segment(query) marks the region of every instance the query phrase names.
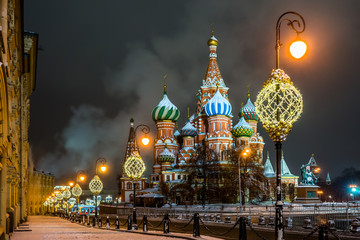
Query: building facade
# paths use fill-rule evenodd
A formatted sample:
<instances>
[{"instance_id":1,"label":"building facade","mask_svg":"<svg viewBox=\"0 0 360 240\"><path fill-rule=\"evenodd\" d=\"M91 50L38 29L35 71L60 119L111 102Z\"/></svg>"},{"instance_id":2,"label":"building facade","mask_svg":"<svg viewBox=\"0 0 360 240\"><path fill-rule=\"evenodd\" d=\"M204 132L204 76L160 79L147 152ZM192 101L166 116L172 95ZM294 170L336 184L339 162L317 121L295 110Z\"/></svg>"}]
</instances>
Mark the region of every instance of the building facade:
<instances>
[{"instance_id":1,"label":"building facade","mask_svg":"<svg viewBox=\"0 0 360 240\"><path fill-rule=\"evenodd\" d=\"M0 7L1 20L0 25L0 158L1 156L0 166L0 239L8 239L10 233L17 227L19 223L26 220L27 214L26 198L28 182L28 171L29 153L28 130L30 122L30 96L35 87L38 35L30 32L24 32L23 1L19 0L0 0Z\"/></svg>"},{"instance_id":2,"label":"building facade","mask_svg":"<svg viewBox=\"0 0 360 240\"><path fill-rule=\"evenodd\" d=\"M53 193L55 185L55 175L34 169L31 172L29 169L28 181L29 185L27 191L27 207L28 215L41 215L46 213L46 207L43 205L49 195L50 196Z\"/></svg>"}]
</instances>

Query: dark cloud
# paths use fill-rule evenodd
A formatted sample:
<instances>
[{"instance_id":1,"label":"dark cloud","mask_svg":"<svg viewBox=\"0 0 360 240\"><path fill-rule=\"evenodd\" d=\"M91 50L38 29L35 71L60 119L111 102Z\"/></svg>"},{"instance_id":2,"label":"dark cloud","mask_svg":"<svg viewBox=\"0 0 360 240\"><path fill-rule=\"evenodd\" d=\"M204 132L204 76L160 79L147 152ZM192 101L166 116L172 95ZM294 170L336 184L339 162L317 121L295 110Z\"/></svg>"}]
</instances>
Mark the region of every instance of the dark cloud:
<instances>
[{"instance_id":1,"label":"dark cloud","mask_svg":"<svg viewBox=\"0 0 360 240\"><path fill-rule=\"evenodd\" d=\"M307 161L313 153L324 171L337 176L343 168L356 165L359 161L356 151L359 129L357 125L358 110L356 106L359 84L356 70L359 65L359 55L358 38L360 34L358 11L360 3L356 1L339 2L335 1L258 1L254 2L236 1L135 1L110 1L100 4L96 1L49 2L45 1L25 2L25 28L40 33L40 45L46 50L39 53L37 88L32 98L31 141L36 166L52 171L58 176L70 175L72 170L83 169L93 169L97 156L105 156L113 166L107 181L114 183L124 155L130 118L134 116L136 123L150 124L154 134L155 126L151 119L151 111L162 97L162 74L168 74L168 94L170 99L182 112L180 127L184 123L187 105L195 110L196 99L195 95L201 84L208 63L208 49L206 44L213 22L216 36L219 40L218 57L221 73L229 89L229 97L236 116L242 101L246 100L247 87L249 83L253 100L275 64L275 22L283 12L291 10L301 13L307 22L306 31L300 36L309 43L309 52L303 60L297 61L289 58L286 49L287 43L297 36L288 27L282 26L282 43L280 66L290 75L304 96L304 112L284 145L285 156L292 173L298 173L300 165ZM143 154L149 172L151 168L152 156L151 149L144 149ZM261 130L266 142L265 148L274 157L273 145L265 132Z\"/></svg>"}]
</instances>

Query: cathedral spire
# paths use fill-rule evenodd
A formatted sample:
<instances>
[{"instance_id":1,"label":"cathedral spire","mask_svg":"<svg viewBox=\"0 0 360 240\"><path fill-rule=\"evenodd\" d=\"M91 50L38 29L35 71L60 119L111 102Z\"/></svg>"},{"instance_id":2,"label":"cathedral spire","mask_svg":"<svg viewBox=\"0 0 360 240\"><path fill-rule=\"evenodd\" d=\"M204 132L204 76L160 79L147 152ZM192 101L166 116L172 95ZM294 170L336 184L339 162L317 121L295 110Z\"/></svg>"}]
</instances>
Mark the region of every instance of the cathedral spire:
<instances>
[{"instance_id":1,"label":"cathedral spire","mask_svg":"<svg viewBox=\"0 0 360 240\"><path fill-rule=\"evenodd\" d=\"M215 37L214 35L214 31L212 29L212 34L209 40L208 41L209 50L210 54L209 55L209 62L208 66L203 83L202 87L206 87L210 88L212 87L216 87L217 83L221 87L226 87L222 78L217 61L217 54L216 50L218 45L218 41Z\"/></svg>"}]
</instances>

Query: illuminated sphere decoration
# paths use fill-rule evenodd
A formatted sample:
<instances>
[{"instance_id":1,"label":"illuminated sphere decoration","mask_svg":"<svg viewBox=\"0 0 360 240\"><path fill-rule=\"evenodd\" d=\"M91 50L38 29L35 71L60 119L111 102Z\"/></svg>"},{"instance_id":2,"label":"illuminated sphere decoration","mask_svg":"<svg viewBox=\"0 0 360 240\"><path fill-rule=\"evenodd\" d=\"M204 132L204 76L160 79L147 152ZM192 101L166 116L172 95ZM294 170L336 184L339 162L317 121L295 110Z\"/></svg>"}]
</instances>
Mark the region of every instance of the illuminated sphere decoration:
<instances>
[{"instance_id":1,"label":"illuminated sphere decoration","mask_svg":"<svg viewBox=\"0 0 360 240\"><path fill-rule=\"evenodd\" d=\"M128 177L134 180L136 180L140 179L145 170L145 164L141 157L137 152L133 152L126 160L124 164L124 169Z\"/></svg>"},{"instance_id":2,"label":"illuminated sphere decoration","mask_svg":"<svg viewBox=\"0 0 360 240\"><path fill-rule=\"evenodd\" d=\"M70 198L71 197L71 193L69 189L66 188L63 192L62 194L64 199L66 200Z\"/></svg>"},{"instance_id":3,"label":"illuminated sphere decoration","mask_svg":"<svg viewBox=\"0 0 360 240\"><path fill-rule=\"evenodd\" d=\"M292 128L293 123L299 118L303 110L303 103L302 96L297 88L294 87L289 76L281 69L272 70L270 77L263 83L263 88L258 95L255 103L256 111L266 131L274 142L285 141Z\"/></svg>"},{"instance_id":4,"label":"illuminated sphere decoration","mask_svg":"<svg viewBox=\"0 0 360 240\"><path fill-rule=\"evenodd\" d=\"M80 186L78 185L80 184L76 184L72 189L72 193L74 197L75 196L77 198L82 194L82 190Z\"/></svg>"},{"instance_id":5,"label":"illuminated sphere decoration","mask_svg":"<svg viewBox=\"0 0 360 240\"><path fill-rule=\"evenodd\" d=\"M56 194L56 197L58 201L61 201L63 198L63 196L61 192L60 192Z\"/></svg>"},{"instance_id":6,"label":"illuminated sphere decoration","mask_svg":"<svg viewBox=\"0 0 360 240\"><path fill-rule=\"evenodd\" d=\"M89 188L92 193L96 195L100 194L103 188L103 184L99 177L97 176L99 175L95 175L93 179L91 180L89 184Z\"/></svg>"}]
</instances>

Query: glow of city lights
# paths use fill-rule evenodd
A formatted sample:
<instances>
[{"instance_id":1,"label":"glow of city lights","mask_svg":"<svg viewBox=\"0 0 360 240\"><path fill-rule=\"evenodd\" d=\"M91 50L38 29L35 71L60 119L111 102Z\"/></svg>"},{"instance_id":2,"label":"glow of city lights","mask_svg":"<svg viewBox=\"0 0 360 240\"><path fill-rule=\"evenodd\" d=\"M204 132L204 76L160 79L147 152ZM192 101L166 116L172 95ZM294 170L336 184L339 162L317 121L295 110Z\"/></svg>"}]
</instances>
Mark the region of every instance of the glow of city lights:
<instances>
[{"instance_id":1,"label":"glow of city lights","mask_svg":"<svg viewBox=\"0 0 360 240\"><path fill-rule=\"evenodd\" d=\"M85 176L83 175L82 174L79 178L80 181L84 181L85 180Z\"/></svg>"},{"instance_id":2,"label":"glow of city lights","mask_svg":"<svg viewBox=\"0 0 360 240\"><path fill-rule=\"evenodd\" d=\"M306 52L307 48L307 46L305 42L300 40L297 40L292 43L290 47L290 52L293 57L297 59L303 57Z\"/></svg>"},{"instance_id":3,"label":"glow of city lights","mask_svg":"<svg viewBox=\"0 0 360 240\"><path fill-rule=\"evenodd\" d=\"M352 188L351 190L352 192L356 192L358 190L356 188Z\"/></svg>"}]
</instances>

